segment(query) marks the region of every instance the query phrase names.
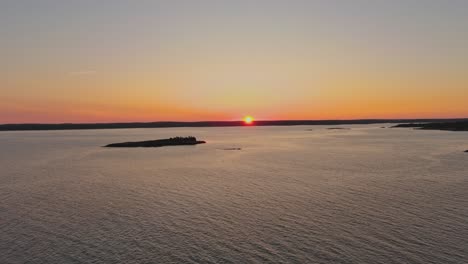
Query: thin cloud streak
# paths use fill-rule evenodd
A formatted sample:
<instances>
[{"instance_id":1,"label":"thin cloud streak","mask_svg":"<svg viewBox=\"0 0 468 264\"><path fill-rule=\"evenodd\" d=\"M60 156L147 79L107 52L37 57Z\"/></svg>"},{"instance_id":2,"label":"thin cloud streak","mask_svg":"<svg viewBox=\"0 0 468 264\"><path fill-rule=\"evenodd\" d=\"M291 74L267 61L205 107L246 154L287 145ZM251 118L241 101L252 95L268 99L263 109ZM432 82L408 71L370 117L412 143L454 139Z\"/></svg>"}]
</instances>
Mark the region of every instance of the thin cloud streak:
<instances>
[{"instance_id":1,"label":"thin cloud streak","mask_svg":"<svg viewBox=\"0 0 468 264\"><path fill-rule=\"evenodd\" d=\"M79 76L96 75L97 73L97 71L91 70L83 70L81 71L73 71L68 73L69 76Z\"/></svg>"}]
</instances>

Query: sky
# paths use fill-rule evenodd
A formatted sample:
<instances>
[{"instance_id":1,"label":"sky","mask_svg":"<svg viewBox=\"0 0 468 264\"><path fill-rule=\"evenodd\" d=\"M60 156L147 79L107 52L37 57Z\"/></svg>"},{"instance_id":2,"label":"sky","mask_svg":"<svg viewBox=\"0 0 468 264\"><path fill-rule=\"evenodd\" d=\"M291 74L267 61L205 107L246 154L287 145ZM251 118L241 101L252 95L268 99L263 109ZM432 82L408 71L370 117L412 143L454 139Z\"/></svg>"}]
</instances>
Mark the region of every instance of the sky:
<instances>
[{"instance_id":1,"label":"sky","mask_svg":"<svg viewBox=\"0 0 468 264\"><path fill-rule=\"evenodd\" d=\"M438 118L468 117L468 0L354 0L235 0L99 0L0 0L0 123L30 123L164 121L239 120L248 114L259 120L290 119Z\"/></svg>"}]
</instances>

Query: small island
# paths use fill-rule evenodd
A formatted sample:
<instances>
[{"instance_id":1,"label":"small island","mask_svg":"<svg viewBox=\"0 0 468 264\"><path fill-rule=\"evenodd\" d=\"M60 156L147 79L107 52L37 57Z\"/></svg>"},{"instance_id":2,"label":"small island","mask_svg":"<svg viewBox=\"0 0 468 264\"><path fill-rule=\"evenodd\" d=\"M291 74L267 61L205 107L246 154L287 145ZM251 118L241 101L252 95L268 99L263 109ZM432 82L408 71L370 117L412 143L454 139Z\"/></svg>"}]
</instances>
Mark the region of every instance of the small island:
<instances>
[{"instance_id":1,"label":"small island","mask_svg":"<svg viewBox=\"0 0 468 264\"><path fill-rule=\"evenodd\" d=\"M190 145L194 145L206 143L205 141L200 141L195 138L197 137L189 136L187 137L175 137L167 139L152 140L148 141L131 142L115 143L104 146L104 147L123 148L149 147L160 147L167 146Z\"/></svg>"}]
</instances>

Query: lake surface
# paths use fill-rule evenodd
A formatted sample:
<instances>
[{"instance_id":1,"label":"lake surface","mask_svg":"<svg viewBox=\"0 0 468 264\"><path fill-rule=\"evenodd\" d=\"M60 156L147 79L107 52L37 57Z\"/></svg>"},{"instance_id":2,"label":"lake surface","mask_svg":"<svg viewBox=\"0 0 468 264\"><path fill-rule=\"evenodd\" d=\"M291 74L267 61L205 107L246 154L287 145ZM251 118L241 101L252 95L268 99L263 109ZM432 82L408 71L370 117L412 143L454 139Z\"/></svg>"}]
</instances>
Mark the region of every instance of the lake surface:
<instances>
[{"instance_id":1,"label":"lake surface","mask_svg":"<svg viewBox=\"0 0 468 264\"><path fill-rule=\"evenodd\" d=\"M185 128L20 132L0 132L0 263L315 263L468 263L468 152L468 132L422 131L410 129L384 129L378 125L346 126L350 130L330 130L325 126L198 128ZM192 135L209 143L203 145L142 149L107 149L99 146L116 142L144 140ZM243 148L239 150L224 150L228 148Z\"/></svg>"}]
</instances>

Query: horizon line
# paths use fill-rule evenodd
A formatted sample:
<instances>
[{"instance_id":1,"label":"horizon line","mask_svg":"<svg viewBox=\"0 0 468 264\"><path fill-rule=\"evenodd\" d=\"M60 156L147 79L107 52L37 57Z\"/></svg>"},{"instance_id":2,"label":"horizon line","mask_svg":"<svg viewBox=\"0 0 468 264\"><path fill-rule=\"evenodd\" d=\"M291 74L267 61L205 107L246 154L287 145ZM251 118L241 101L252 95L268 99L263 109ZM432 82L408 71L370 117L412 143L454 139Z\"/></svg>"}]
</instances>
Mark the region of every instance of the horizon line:
<instances>
[{"instance_id":1,"label":"horizon line","mask_svg":"<svg viewBox=\"0 0 468 264\"><path fill-rule=\"evenodd\" d=\"M98 124L102 125L107 124L144 124L167 123L188 123L186 124L195 123L226 123L245 122L241 119L237 120L206 120L184 121L171 120L163 121L160 120L156 121L119 121L97 122L32 122L10 123L0 123L0 126L17 125L94 125ZM468 120L468 117L427 118L364 118L342 119L260 119L252 121L255 123L272 122L317 122L340 121L346 122L349 121L410 121L427 120L429 121L434 120L438 120L442 121L447 120Z\"/></svg>"},{"instance_id":2,"label":"horizon line","mask_svg":"<svg viewBox=\"0 0 468 264\"><path fill-rule=\"evenodd\" d=\"M142 122L120 122L98 123L28 123L6 124L0 124L0 131L27 131L50 130L80 130L103 129L119 129L142 128L159 128L182 127L222 127L245 126L288 126L311 125L358 125L384 123L403 123L426 122L447 122L468 121L468 118L415 118L413 119L341 119L307 120L256 120L251 124L246 124L243 120L227 121L164 121Z\"/></svg>"}]
</instances>

